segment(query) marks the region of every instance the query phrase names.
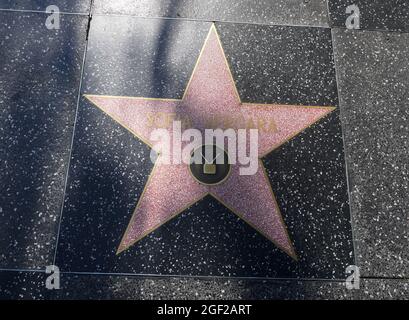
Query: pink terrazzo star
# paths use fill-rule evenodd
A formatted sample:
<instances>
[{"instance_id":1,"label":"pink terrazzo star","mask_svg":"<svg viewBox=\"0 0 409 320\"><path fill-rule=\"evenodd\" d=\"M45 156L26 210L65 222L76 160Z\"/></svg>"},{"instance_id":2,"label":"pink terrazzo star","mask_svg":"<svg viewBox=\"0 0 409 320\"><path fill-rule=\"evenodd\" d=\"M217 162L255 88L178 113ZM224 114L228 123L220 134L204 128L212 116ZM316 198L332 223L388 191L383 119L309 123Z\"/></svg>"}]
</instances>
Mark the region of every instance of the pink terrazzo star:
<instances>
[{"instance_id":1,"label":"pink terrazzo star","mask_svg":"<svg viewBox=\"0 0 409 320\"><path fill-rule=\"evenodd\" d=\"M158 99L85 95L89 100L151 147L155 143L150 140L150 133L156 128L152 126L152 114L168 114L182 117L189 114L193 128L204 130L210 121L215 118L233 118L230 128L239 129L240 124L235 123L238 114L242 118L272 119L276 125L276 130L259 130L259 154L261 158L331 112L334 108L328 107L252 104L241 103L214 24L211 29L184 95L182 99ZM260 159L258 172L252 176L240 176L238 167L233 165L229 178L220 185L210 186L201 184L193 178L187 164L173 165L156 164L151 174L118 249L118 253L122 252L151 232L171 219L199 200L209 194L218 200L295 260L296 256L263 165ZM166 128L171 133L173 123L169 123Z\"/></svg>"}]
</instances>

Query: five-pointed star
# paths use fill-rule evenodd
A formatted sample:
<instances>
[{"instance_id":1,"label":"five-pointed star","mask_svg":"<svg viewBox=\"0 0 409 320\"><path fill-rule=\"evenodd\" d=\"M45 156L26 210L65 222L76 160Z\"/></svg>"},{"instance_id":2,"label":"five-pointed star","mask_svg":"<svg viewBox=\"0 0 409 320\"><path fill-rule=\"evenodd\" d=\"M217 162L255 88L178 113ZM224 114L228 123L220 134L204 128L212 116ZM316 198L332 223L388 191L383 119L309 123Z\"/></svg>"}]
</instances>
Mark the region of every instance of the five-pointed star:
<instances>
[{"instance_id":1,"label":"five-pointed star","mask_svg":"<svg viewBox=\"0 0 409 320\"><path fill-rule=\"evenodd\" d=\"M218 35L215 26L212 25L192 75L182 99L161 99L86 95L87 99L151 147L154 143L151 139L150 133L156 128L152 126L152 113L170 114L182 116L188 114L195 129L204 130L207 124L215 118L230 118L234 115L254 119L272 119L276 125L276 130L259 130L259 155L260 159L332 111L333 107L298 106L292 105L274 105L242 103L239 96ZM238 166L233 165L230 176L222 184L210 186L202 184L193 178L186 164L166 165L156 163L153 169L119 246L118 253L122 252L153 231L207 195L211 195L294 259L297 259L265 170L261 160L259 160L257 174L249 176L240 175ZM232 129L240 129L240 124L234 122L237 117L230 122ZM172 122L165 126L171 134Z\"/></svg>"}]
</instances>

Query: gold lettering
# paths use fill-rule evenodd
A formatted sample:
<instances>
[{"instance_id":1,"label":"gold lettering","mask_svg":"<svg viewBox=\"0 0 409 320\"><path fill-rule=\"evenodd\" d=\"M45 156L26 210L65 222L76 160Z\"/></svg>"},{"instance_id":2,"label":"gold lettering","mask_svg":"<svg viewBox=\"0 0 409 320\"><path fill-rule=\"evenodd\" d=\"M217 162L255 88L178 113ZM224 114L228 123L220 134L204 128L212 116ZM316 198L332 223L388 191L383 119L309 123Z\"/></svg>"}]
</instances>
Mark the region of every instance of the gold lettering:
<instances>
[{"instance_id":1,"label":"gold lettering","mask_svg":"<svg viewBox=\"0 0 409 320\"><path fill-rule=\"evenodd\" d=\"M245 128L249 130L250 129L257 129L253 120L253 118L249 118L247 121Z\"/></svg>"},{"instance_id":2,"label":"gold lettering","mask_svg":"<svg viewBox=\"0 0 409 320\"><path fill-rule=\"evenodd\" d=\"M271 120L270 122L269 131L270 133L274 133L278 131L277 126L274 120Z\"/></svg>"},{"instance_id":3,"label":"gold lettering","mask_svg":"<svg viewBox=\"0 0 409 320\"><path fill-rule=\"evenodd\" d=\"M224 125L224 129L227 129L235 127L236 122L234 118L230 117L229 117L225 119Z\"/></svg>"},{"instance_id":4,"label":"gold lettering","mask_svg":"<svg viewBox=\"0 0 409 320\"><path fill-rule=\"evenodd\" d=\"M171 128L176 117L176 114L174 113L168 113L166 114L165 123L165 128Z\"/></svg>"},{"instance_id":5,"label":"gold lettering","mask_svg":"<svg viewBox=\"0 0 409 320\"><path fill-rule=\"evenodd\" d=\"M267 132L266 125L266 120L262 118L258 118L257 125L258 129L262 132Z\"/></svg>"},{"instance_id":6,"label":"gold lettering","mask_svg":"<svg viewBox=\"0 0 409 320\"><path fill-rule=\"evenodd\" d=\"M184 115L181 119L182 127L183 130L191 129L192 127L192 120L188 115Z\"/></svg>"},{"instance_id":7,"label":"gold lettering","mask_svg":"<svg viewBox=\"0 0 409 320\"><path fill-rule=\"evenodd\" d=\"M156 128L156 114L154 113L148 113L147 119L148 121L148 127L151 128Z\"/></svg>"}]
</instances>

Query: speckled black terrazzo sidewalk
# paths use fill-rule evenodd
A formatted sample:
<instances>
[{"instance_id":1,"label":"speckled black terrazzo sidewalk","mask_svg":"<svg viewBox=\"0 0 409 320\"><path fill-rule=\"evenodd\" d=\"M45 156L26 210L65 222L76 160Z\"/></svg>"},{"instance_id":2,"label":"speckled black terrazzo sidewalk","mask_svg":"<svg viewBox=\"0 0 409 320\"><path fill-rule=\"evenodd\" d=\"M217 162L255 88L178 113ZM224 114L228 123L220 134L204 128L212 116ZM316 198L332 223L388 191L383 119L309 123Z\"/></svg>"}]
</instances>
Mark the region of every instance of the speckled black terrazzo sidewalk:
<instances>
[{"instance_id":1,"label":"speckled black terrazzo sidewalk","mask_svg":"<svg viewBox=\"0 0 409 320\"><path fill-rule=\"evenodd\" d=\"M26 1L0 1L0 299L409 299L409 293L409 99L409 5L407 1L292 0L240 1L204 0L126 0ZM261 159L297 259L291 257L213 197L208 195L119 254L117 250L152 169L148 146L115 120L95 106L85 95L181 99L213 22L219 37L241 101L251 103L330 107L334 110ZM62 273L60 290L45 289L45 267L57 265ZM345 28L346 9L351 3L360 7L361 21L360 31ZM56 4L62 12L59 30L47 30L45 7ZM346 266L358 265L361 275L360 290L346 290Z\"/></svg>"}]
</instances>

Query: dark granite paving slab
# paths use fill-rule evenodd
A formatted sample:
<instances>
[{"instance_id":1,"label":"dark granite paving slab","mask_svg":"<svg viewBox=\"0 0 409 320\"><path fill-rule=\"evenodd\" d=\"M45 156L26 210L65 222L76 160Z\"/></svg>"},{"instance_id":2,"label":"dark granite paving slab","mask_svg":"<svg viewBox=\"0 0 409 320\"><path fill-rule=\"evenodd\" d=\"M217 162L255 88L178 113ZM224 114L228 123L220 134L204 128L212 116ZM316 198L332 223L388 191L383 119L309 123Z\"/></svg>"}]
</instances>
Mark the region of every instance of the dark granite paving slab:
<instances>
[{"instance_id":1,"label":"dark granite paving slab","mask_svg":"<svg viewBox=\"0 0 409 320\"><path fill-rule=\"evenodd\" d=\"M83 97L80 106L57 255L57 264L63 271L120 272L136 274L295 277L345 279L345 267L354 263L341 129L337 110L264 159L265 164L291 237L300 259L296 262L213 198L208 196L150 234L121 254L115 253L152 168L148 147ZM120 17L95 16L92 23L83 83L83 94L175 98L181 97L211 24L200 22ZM335 72L332 57L331 34L329 29L218 24L218 29L240 93L244 101L332 106L337 106ZM233 39L248 39L240 46L235 45ZM275 83L279 89L271 93ZM252 93L251 85L259 89Z\"/></svg>"},{"instance_id":2,"label":"dark granite paving slab","mask_svg":"<svg viewBox=\"0 0 409 320\"><path fill-rule=\"evenodd\" d=\"M332 44L330 37L330 30L322 28L298 27L300 28L258 26L242 24L220 24L219 31L226 55L232 66L232 71L238 90L243 101L256 102L308 105L334 106L338 103L335 71L333 67Z\"/></svg>"},{"instance_id":3,"label":"dark granite paving slab","mask_svg":"<svg viewBox=\"0 0 409 320\"><path fill-rule=\"evenodd\" d=\"M29 272L7 271L0 271L0 300L15 300L20 299L29 300L33 300L50 299L50 291L45 287L46 275L44 272Z\"/></svg>"},{"instance_id":4,"label":"dark granite paving slab","mask_svg":"<svg viewBox=\"0 0 409 320\"><path fill-rule=\"evenodd\" d=\"M346 8L351 5L355 5L358 6L360 14L360 29L400 31L409 32L409 2L406 0L352 0L328 0L328 4L330 16L330 25L345 28L345 23L347 19L351 14L346 13Z\"/></svg>"},{"instance_id":5,"label":"dark granite paving slab","mask_svg":"<svg viewBox=\"0 0 409 320\"><path fill-rule=\"evenodd\" d=\"M80 75L84 52L87 21L85 17L61 15L61 30L49 30L44 26L45 14L25 14L14 12L0 12L0 57L0 230L0 268L40 268L52 262L55 246L57 226L63 194L64 183L79 88Z\"/></svg>"},{"instance_id":6,"label":"dark granite paving slab","mask_svg":"<svg viewBox=\"0 0 409 320\"><path fill-rule=\"evenodd\" d=\"M206 22L189 22L160 19L141 19L130 17L113 17L95 16L92 21L92 25L89 38L89 47L84 77L84 93L89 93L105 95L111 95L157 97L173 98L182 96L186 85L189 79L211 24Z\"/></svg>"},{"instance_id":7,"label":"dark granite paving slab","mask_svg":"<svg viewBox=\"0 0 409 320\"><path fill-rule=\"evenodd\" d=\"M408 205L409 201L409 88L409 35L396 33L357 31L335 29L333 33L334 37L334 45L338 75L342 119L345 126L345 135L350 182L355 239L357 243L357 260L364 276L408 277L409 273L409 227Z\"/></svg>"},{"instance_id":8,"label":"dark granite paving slab","mask_svg":"<svg viewBox=\"0 0 409 320\"><path fill-rule=\"evenodd\" d=\"M257 1L247 0L225 1L221 0L119 0L115 1L103 0L94 0L94 13L125 14L130 14L139 16L154 17L186 18L191 19L202 19L212 21L228 21L254 23L274 24L328 26L327 5L325 0L260 0Z\"/></svg>"},{"instance_id":9,"label":"dark granite paving slab","mask_svg":"<svg viewBox=\"0 0 409 320\"><path fill-rule=\"evenodd\" d=\"M365 300L384 299L405 300L409 299L409 280L399 280L362 279L358 290L347 290L342 282L325 281L263 280L213 279L178 278L164 278L103 275L87 275L61 274L60 290L49 290L45 288L46 274L37 272L9 272L1 271L0 276L0 299L25 299L29 300L58 299L68 300L73 299L93 299L150 300L168 299L173 300L193 300L197 299L206 300L270 300L274 299L297 300L313 299L318 300L345 300L358 299Z\"/></svg>"},{"instance_id":10,"label":"dark granite paving slab","mask_svg":"<svg viewBox=\"0 0 409 320\"><path fill-rule=\"evenodd\" d=\"M81 13L88 14L90 9L91 0L0 0L0 9L24 10L46 11L46 8L51 5L55 5L59 8L60 12Z\"/></svg>"},{"instance_id":11,"label":"dark granite paving slab","mask_svg":"<svg viewBox=\"0 0 409 320\"><path fill-rule=\"evenodd\" d=\"M365 300L382 299L409 300L409 280L361 280L360 289L354 290L348 290L343 282L324 281L264 280L209 279L209 280L181 278L170 278L164 279L144 278L71 275L63 275L62 282L66 288L73 288L67 290L63 289L57 292L56 299L87 299L92 296L102 299L173 299L180 300L184 299L227 300L269 300L273 299L286 300L343 300L360 299Z\"/></svg>"}]
</instances>

